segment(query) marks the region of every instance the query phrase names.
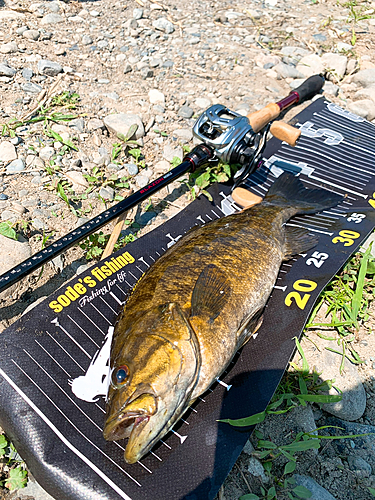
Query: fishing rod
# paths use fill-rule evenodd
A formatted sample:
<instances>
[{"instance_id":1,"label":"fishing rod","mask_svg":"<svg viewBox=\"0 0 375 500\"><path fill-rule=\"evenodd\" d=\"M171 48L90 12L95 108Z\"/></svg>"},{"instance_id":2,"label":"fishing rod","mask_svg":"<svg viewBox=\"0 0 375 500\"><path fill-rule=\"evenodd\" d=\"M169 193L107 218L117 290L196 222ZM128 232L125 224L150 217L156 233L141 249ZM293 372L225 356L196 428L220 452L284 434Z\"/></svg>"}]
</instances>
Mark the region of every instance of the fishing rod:
<instances>
[{"instance_id":1,"label":"fishing rod","mask_svg":"<svg viewBox=\"0 0 375 500\"><path fill-rule=\"evenodd\" d=\"M0 293L30 274L65 251L143 201L187 172L192 172L208 162L220 160L229 163L239 163L243 167L235 174L233 197L242 189L238 187L257 167L265 148L267 135L269 131L277 138L294 146L300 134L299 130L285 123L274 121L283 110L306 99L310 99L315 95L320 92L324 84L324 78L319 75L314 75L306 80L286 97L275 103L268 104L265 108L250 114L246 117L238 114L221 105L214 105L204 111L193 127L193 134L203 142L195 147L183 159L182 163L168 172L133 194L57 240L47 247L0 276Z\"/></svg>"}]
</instances>

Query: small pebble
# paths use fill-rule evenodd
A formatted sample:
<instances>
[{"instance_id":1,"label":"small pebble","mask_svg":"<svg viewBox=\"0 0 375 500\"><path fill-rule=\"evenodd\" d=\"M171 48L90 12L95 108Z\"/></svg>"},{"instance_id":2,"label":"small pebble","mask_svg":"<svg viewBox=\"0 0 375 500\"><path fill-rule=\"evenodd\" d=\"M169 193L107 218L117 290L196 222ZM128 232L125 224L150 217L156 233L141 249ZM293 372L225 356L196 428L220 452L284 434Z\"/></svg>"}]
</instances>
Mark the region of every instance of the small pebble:
<instances>
[{"instance_id":1,"label":"small pebble","mask_svg":"<svg viewBox=\"0 0 375 500\"><path fill-rule=\"evenodd\" d=\"M187 105L183 105L178 111L178 116L188 119L192 117L194 113L194 110L188 106Z\"/></svg>"}]
</instances>

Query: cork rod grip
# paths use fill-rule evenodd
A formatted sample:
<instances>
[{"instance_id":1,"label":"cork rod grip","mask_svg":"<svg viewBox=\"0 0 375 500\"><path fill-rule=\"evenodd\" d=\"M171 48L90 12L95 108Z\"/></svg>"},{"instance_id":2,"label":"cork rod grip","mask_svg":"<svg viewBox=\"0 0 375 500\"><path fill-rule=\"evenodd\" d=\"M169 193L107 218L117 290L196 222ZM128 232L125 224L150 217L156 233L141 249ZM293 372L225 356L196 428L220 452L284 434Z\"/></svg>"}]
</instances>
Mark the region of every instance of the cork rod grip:
<instances>
[{"instance_id":1,"label":"cork rod grip","mask_svg":"<svg viewBox=\"0 0 375 500\"><path fill-rule=\"evenodd\" d=\"M301 134L300 130L292 126L280 121L276 121L271 124L270 131L274 137L282 141L286 142L290 145L294 147L297 141Z\"/></svg>"},{"instance_id":2,"label":"cork rod grip","mask_svg":"<svg viewBox=\"0 0 375 500\"><path fill-rule=\"evenodd\" d=\"M271 103L266 106L260 110L250 114L247 116L249 120L250 124L256 134L258 132L271 121L275 120L280 114L280 109L277 103Z\"/></svg>"}]
</instances>

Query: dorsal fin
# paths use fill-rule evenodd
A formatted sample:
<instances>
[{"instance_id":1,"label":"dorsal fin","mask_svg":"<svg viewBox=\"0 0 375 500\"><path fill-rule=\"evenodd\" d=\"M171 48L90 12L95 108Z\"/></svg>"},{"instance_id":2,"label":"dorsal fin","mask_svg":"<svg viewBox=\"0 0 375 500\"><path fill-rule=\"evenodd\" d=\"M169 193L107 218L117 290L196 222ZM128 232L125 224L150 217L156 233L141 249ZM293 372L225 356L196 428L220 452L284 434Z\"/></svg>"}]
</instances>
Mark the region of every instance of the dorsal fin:
<instances>
[{"instance_id":1,"label":"dorsal fin","mask_svg":"<svg viewBox=\"0 0 375 500\"><path fill-rule=\"evenodd\" d=\"M197 280L192 294L191 305L191 316L208 316L210 321L213 321L221 312L228 300L231 294L231 290L230 283L225 272L212 263L203 269Z\"/></svg>"}]
</instances>

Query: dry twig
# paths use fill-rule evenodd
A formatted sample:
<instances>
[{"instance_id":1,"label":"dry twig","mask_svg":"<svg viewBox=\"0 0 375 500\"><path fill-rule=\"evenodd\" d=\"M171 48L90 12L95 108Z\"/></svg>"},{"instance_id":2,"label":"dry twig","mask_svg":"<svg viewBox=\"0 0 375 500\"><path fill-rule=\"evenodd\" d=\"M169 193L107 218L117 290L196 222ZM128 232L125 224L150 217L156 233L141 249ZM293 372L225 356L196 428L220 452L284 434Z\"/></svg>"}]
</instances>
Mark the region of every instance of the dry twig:
<instances>
[{"instance_id":1,"label":"dry twig","mask_svg":"<svg viewBox=\"0 0 375 500\"><path fill-rule=\"evenodd\" d=\"M31 118L35 113L37 111L47 103L47 102L53 95L56 91L58 87L65 75L61 73L58 76L54 82L48 90L47 92L45 89L38 95L37 99L38 103L36 107L34 108L20 119L21 122L24 122Z\"/></svg>"}]
</instances>

